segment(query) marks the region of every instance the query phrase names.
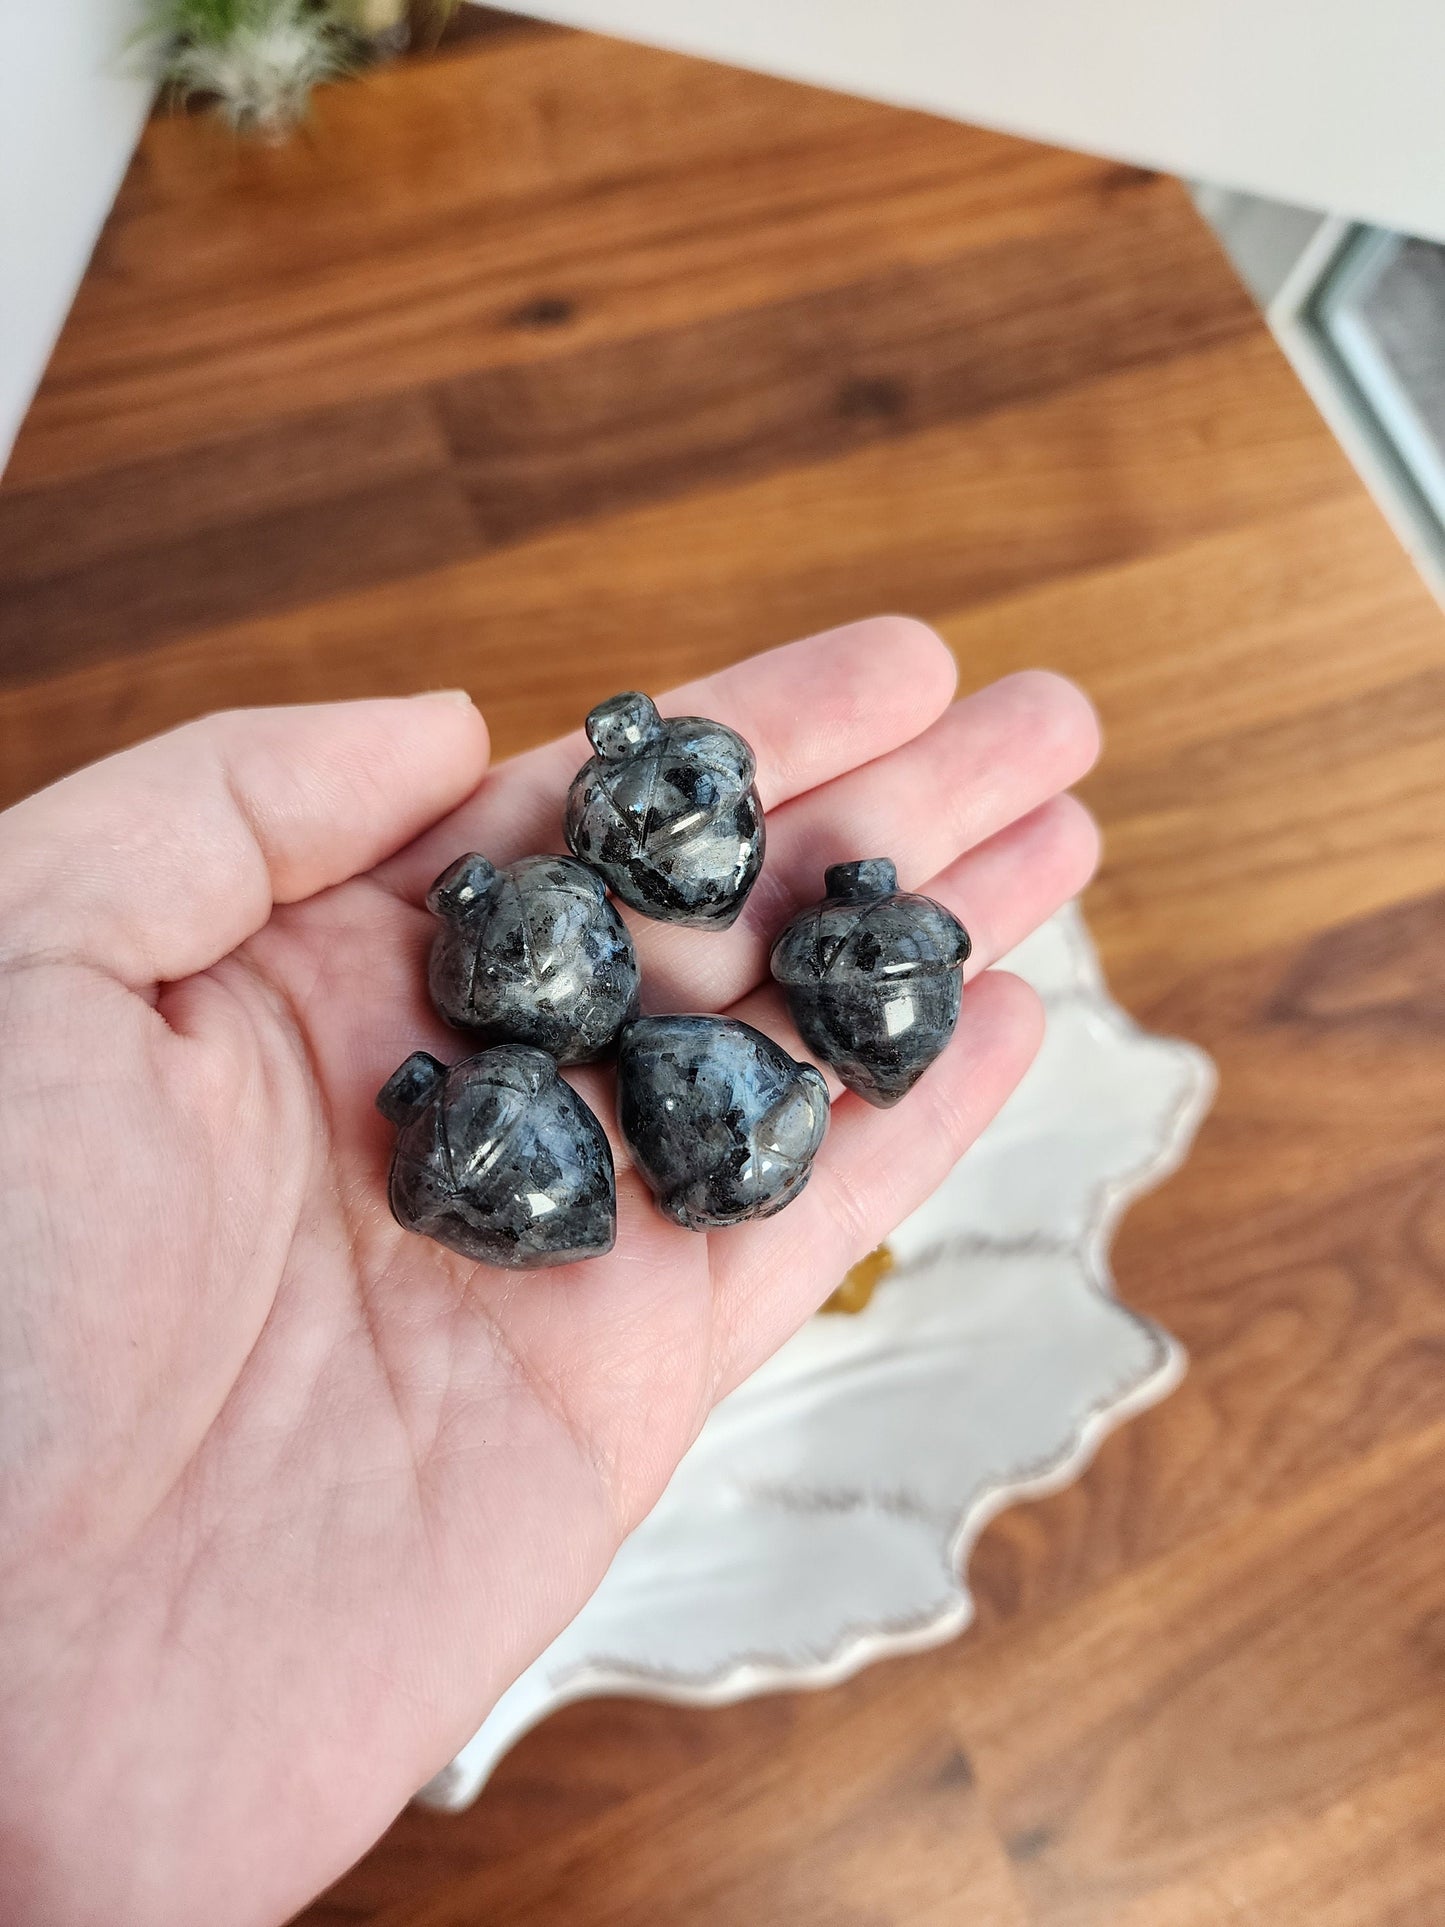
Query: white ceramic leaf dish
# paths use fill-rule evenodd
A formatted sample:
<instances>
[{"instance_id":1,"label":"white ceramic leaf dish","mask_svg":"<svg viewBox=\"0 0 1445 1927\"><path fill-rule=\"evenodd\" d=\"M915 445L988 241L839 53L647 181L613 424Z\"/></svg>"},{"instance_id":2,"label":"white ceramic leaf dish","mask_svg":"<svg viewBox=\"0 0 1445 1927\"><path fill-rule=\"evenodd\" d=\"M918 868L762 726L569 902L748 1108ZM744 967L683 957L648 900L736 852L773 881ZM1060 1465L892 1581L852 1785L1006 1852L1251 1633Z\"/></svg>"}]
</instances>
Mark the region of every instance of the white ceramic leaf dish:
<instances>
[{"instance_id":1,"label":"white ceramic leaf dish","mask_svg":"<svg viewBox=\"0 0 1445 1927\"><path fill-rule=\"evenodd\" d=\"M499 1700L475 1736L419 1797L445 1809L468 1805L514 1740L556 1708L579 1698L616 1694L716 1705L764 1691L831 1684L876 1659L936 1644L963 1631L973 1614L964 1569L977 1536L1003 1506L1062 1487L1082 1471L1106 1433L1166 1395L1183 1372L1183 1353L1168 1333L1116 1301L1106 1252L1122 1211L1181 1162L1214 1093L1213 1065L1197 1047L1146 1034L1110 999L1080 913L1070 905L1007 959L1042 995L1049 1019L1041 1054L1004 1111L929 1201L889 1240L898 1263L862 1313L815 1318L714 1412L654 1510L624 1545L596 1593L565 1631Z\"/></svg>"}]
</instances>

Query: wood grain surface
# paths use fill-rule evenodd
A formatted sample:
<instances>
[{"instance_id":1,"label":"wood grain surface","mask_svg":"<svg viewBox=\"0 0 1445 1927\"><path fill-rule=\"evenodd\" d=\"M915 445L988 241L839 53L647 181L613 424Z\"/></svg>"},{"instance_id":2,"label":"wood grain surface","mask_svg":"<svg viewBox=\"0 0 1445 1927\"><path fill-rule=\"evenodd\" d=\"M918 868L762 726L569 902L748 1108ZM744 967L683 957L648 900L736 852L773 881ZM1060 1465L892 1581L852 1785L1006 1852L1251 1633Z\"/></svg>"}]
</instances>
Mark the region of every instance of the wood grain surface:
<instances>
[{"instance_id":1,"label":"wood grain surface","mask_svg":"<svg viewBox=\"0 0 1445 1927\"><path fill-rule=\"evenodd\" d=\"M561 730L618 685L658 686L830 622L893 606L931 619L956 649L966 685L1036 662L1079 677L1103 711L1108 754L1087 789L1108 846L1088 907L1114 987L1142 1021L1206 1044L1222 1068L1220 1099L1186 1170L1130 1216L1116 1251L1121 1291L1184 1340L1193 1370L1169 1402L1110 1441L1075 1488L999 1519L972 1563L980 1622L961 1642L829 1690L704 1713L613 1701L572 1707L523 1741L466 1817L411 1812L306 1918L314 1927L496 1924L899 1927L1441 1927L1445 1898L1445 629L1176 182L1113 165L604 40L480 16L438 54L325 93L305 134L282 148L238 146L205 117L158 118L146 134L0 492L0 781L7 801L78 763L206 708L465 684L484 704L501 754Z\"/></svg>"}]
</instances>

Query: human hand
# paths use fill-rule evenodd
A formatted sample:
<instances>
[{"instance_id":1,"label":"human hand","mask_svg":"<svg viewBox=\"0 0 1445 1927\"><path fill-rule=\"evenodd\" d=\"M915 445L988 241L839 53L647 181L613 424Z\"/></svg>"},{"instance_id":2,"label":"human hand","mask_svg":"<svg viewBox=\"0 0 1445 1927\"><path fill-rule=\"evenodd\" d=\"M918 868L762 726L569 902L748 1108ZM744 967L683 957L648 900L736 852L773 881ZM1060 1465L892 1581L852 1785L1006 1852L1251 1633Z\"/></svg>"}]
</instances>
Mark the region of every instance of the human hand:
<instances>
[{"instance_id":1,"label":"human hand","mask_svg":"<svg viewBox=\"0 0 1445 1927\"><path fill-rule=\"evenodd\" d=\"M841 1096L807 1191L780 1217L703 1238L668 1223L626 1164L604 1070L567 1073L613 1135L618 1171L618 1243L608 1258L531 1275L491 1272L399 1229L386 1208L390 1129L372 1107L377 1088L410 1050L466 1054L425 1004L426 886L453 856L475 847L499 862L558 847L565 786L588 752L580 733L484 773L487 732L469 701L450 696L216 715L85 770L0 816L0 1917L22 1923L271 1927L342 1871L474 1728L493 1700L582 1604L718 1399L775 1349L954 1164L1027 1067L1041 1032L1037 1000L1017 979L982 971L1085 883L1097 855L1091 820L1063 791L1093 760L1097 733L1088 704L1057 677L1015 676L951 707L953 661L921 625L892 619L861 624L752 660L662 699L663 712L715 716L754 744L768 820L768 863L736 926L710 934L633 919L648 1009L728 1010L802 1051L766 974L769 941L834 860L881 853L966 922L975 944L955 1040L896 1111Z\"/></svg>"}]
</instances>

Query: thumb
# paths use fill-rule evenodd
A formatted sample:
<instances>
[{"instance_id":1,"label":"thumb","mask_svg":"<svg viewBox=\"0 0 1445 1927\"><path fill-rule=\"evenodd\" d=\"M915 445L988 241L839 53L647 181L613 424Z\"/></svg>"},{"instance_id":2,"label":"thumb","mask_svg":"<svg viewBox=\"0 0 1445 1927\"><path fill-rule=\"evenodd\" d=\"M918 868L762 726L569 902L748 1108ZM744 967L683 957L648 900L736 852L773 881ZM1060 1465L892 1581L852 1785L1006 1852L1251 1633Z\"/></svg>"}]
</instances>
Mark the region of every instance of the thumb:
<instances>
[{"instance_id":1,"label":"thumb","mask_svg":"<svg viewBox=\"0 0 1445 1927\"><path fill-rule=\"evenodd\" d=\"M183 977L209 966L263 926L275 904L296 901L371 868L469 795L487 767L488 736L481 716L463 691L419 697L213 714L91 766L0 814L0 961L37 957L86 961L136 988Z\"/></svg>"}]
</instances>

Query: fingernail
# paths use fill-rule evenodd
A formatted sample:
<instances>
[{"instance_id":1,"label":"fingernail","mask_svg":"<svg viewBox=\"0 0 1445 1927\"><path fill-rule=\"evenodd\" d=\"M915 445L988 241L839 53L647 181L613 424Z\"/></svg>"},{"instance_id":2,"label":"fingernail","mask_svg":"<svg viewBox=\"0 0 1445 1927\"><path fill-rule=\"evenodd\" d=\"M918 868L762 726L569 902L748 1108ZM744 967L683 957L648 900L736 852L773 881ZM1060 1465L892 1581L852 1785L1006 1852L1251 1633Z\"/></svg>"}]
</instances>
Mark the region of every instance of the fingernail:
<instances>
[{"instance_id":1,"label":"fingernail","mask_svg":"<svg viewBox=\"0 0 1445 1927\"><path fill-rule=\"evenodd\" d=\"M468 692L462 689L452 688L417 692L416 700L427 699L439 701L447 701L461 706L474 707L473 700Z\"/></svg>"}]
</instances>

